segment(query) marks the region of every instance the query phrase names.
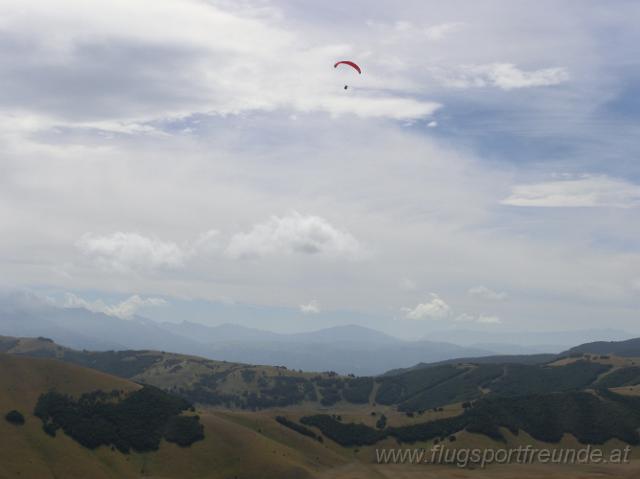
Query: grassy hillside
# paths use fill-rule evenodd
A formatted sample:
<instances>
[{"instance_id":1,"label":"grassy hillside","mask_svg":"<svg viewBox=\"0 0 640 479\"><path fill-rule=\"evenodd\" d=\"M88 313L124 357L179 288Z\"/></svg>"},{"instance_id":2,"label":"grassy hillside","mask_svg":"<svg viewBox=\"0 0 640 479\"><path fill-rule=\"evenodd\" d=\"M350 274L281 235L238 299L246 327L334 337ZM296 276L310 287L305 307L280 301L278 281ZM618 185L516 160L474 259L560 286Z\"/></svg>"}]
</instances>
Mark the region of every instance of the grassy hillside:
<instances>
[{"instance_id":1,"label":"grassy hillside","mask_svg":"<svg viewBox=\"0 0 640 479\"><path fill-rule=\"evenodd\" d=\"M32 414L40 395L52 389L75 397L98 389L106 391L118 390L128 392L140 390L140 385L96 371L50 359L34 358L0 354L0 410L3 414L14 409L20 411L26 418L25 425L15 425L0 419L0 433L3 445L0 449L0 477L66 478L130 478L143 476L162 478L191 478L266 477L301 478L312 477L324 468L345 463L344 458L315 441L302 442L303 447L295 447L300 441L295 432L274 422L270 436L259 433L254 428L242 425L223 416L200 411L201 420L204 425L205 439L186 448L163 441L159 450L154 452L125 454L104 446L93 449L86 449L61 431L52 438L43 431L41 421Z\"/></svg>"},{"instance_id":2,"label":"grassy hillside","mask_svg":"<svg viewBox=\"0 0 640 479\"><path fill-rule=\"evenodd\" d=\"M576 360L560 366L536 365L503 363L473 364L463 363L454 365L448 364L425 367L378 378L379 385L376 395L376 402L383 404L397 404L400 410L417 412L440 407L448 404L468 401L480 398L488 394L507 396L568 391L584 389L593 386L601 375L612 369L612 365L582 360Z\"/></svg>"},{"instance_id":3,"label":"grassy hillside","mask_svg":"<svg viewBox=\"0 0 640 479\"><path fill-rule=\"evenodd\" d=\"M539 441L554 443L561 441L565 434L570 434L583 444L601 444L614 439L633 445L640 443L638 431L640 427L640 398L624 396L604 390L597 395L585 392L573 392L531 395L515 397L489 397L479 401L459 416L398 427L374 428L363 424L343 421L334 415L314 415L301 418L300 422L306 426L315 427L325 435L342 446L358 446L375 444L391 436L401 443L413 443L451 436L463 431L481 434L498 441L507 441L500 428L507 428L513 435L522 431Z\"/></svg>"},{"instance_id":4,"label":"grassy hillside","mask_svg":"<svg viewBox=\"0 0 640 479\"><path fill-rule=\"evenodd\" d=\"M15 354L56 358L171 391L199 404L235 409L258 410L269 408L295 407L340 409L351 406L374 405L392 406L400 411L418 413L478 399L488 394L508 396L569 391L600 387L617 388L640 384L638 367L633 359L606 355L575 355L556 358L550 363L529 363L521 359L516 363L500 361L498 356L493 362L474 362L442 363L411 368L374 378L343 377L331 372L315 373L290 370L283 367L258 366L209 360L194 356L155 351L110 351L102 352L78 351L62 347L46 339L0 338L0 349Z\"/></svg>"},{"instance_id":5,"label":"grassy hillside","mask_svg":"<svg viewBox=\"0 0 640 479\"><path fill-rule=\"evenodd\" d=\"M477 364L499 363L522 364L527 364L531 365L548 363L558 358L558 354L542 353L538 354L502 355L493 355L477 357L468 357L451 359L432 363L426 363L422 362L408 368L391 369L381 376L391 376L405 373L413 370L444 365L455 365L463 362Z\"/></svg>"},{"instance_id":6,"label":"grassy hillside","mask_svg":"<svg viewBox=\"0 0 640 479\"><path fill-rule=\"evenodd\" d=\"M239 409L256 410L266 408L308 405L313 404L319 407L330 407L342 402L357 404L368 403L374 384L372 379L340 376L332 372L314 373L290 370L283 367L257 366L210 360L194 356L155 351L110 351L102 352L80 351L62 347L44 338L5 338L0 339L0 348L9 353L58 359L171 391L197 403Z\"/></svg>"},{"instance_id":7,"label":"grassy hillside","mask_svg":"<svg viewBox=\"0 0 640 479\"><path fill-rule=\"evenodd\" d=\"M604 355L614 355L624 357L635 357L640 358L640 337L628 340L620 341L600 341L583 344L570 349L561 354L567 356L587 354Z\"/></svg>"},{"instance_id":8,"label":"grassy hillside","mask_svg":"<svg viewBox=\"0 0 640 479\"><path fill-rule=\"evenodd\" d=\"M428 445L454 434L457 444L499 446L502 440L511 443L550 441L565 444L567 436L573 441L613 444L638 441L637 430L640 426L638 397L614 395L601 388L624 383L621 392L634 391L635 367L633 360L614 357L567 357L546 365L458 363L416 368L390 376L374 378L342 377L331 373L315 374L276 368L210 361L195 357L152 351L94 352L69 350L44 339L0 338L0 348L13 354L0 354L0 414L16 409L27 418L23 426L0 420L0 433L4 444L0 451L0 477L73 478L78 477L233 478L396 477L397 468L371 465L374 447L402 444ZM52 389L75 398L95 390L118 391L125 395L141 390L139 383L78 364L110 371L187 396L201 393L205 399L196 411L204 427L204 439L184 448L162 439L157 450L125 454L112 447L85 448L60 430L53 439L43 432L42 423L33 413L39 397ZM251 411L251 401L264 401L255 408L275 399L285 400L265 410ZM450 477L450 471L438 469L438 477ZM229 399L216 403L215 399L225 395ZM414 472L407 469L403 474L410 478ZM519 396L516 391L534 391ZM316 393L315 401L305 397ZM303 397L290 405L290 399Z\"/></svg>"}]
</instances>

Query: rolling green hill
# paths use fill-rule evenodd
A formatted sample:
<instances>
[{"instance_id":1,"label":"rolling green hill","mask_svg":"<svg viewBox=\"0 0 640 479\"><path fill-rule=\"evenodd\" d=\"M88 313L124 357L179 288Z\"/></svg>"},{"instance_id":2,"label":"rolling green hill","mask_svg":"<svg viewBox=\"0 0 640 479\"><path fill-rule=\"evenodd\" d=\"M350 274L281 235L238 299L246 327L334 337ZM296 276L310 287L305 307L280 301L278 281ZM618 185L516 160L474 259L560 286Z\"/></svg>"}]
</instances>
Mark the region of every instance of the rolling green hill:
<instances>
[{"instance_id":1,"label":"rolling green hill","mask_svg":"<svg viewBox=\"0 0 640 479\"><path fill-rule=\"evenodd\" d=\"M606 355L614 355L624 357L640 357L640 338L631 339L622 341L600 341L583 344L570 349L562 354L566 356L587 354Z\"/></svg>"},{"instance_id":2,"label":"rolling green hill","mask_svg":"<svg viewBox=\"0 0 640 479\"><path fill-rule=\"evenodd\" d=\"M327 407L343 402L357 404L368 403L374 383L371 378L344 377L331 372L315 373L290 370L283 367L257 366L210 360L194 356L155 351L110 351L102 352L78 351L60 346L45 338L4 338L0 339L0 349L8 353L56 359L97 370L170 391L196 403L239 409L257 410L266 408L308 405Z\"/></svg>"},{"instance_id":3,"label":"rolling green hill","mask_svg":"<svg viewBox=\"0 0 640 479\"><path fill-rule=\"evenodd\" d=\"M455 365L447 364L408 370L406 372L378 378L379 387L376 396L376 402L383 404L397 404L401 411L421 411L446 405L480 398L488 394L507 396L541 393L559 392L584 389L593 386L601 375L610 370L612 366L595 362L580 360L562 366L536 365L503 363L471 364L464 363Z\"/></svg>"},{"instance_id":4,"label":"rolling green hill","mask_svg":"<svg viewBox=\"0 0 640 479\"><path fill-rule=\"evenodd\" d=\"M199 357L158 351L78 351L60 346L45 338L6 338L0 338L0 349L13 354L52 358L87 367L173 392L195 403L224 408L252 410L289 407L328 408L377 404L395 408L404 412L420 412L475 400L490 395L509 396L575 391L592 388L632 386L640 383L639 367L632 361L606 356L577 355L556 357L549 363L500 361L498 356L492 362L476 362L440 363L411 368L372 378L344 377L331 372L317 373L290 370L283 367L259 366L204 359Z\"/></svg>"},{"instance_id":5,"label":"rolling green hill","mask_svg":"<svg viewBox=\"0 0 640 479\"><path fill-rule=\"evenodd\" d=\"M599 395L583 392L572 392L530 395L515 397L490 397L479 401L459 416L405 426L377 429L361 424L341 421L330 415L314 415L301 418L301 424L315 428L342 446L353 446L370 445L392 437L403 443L412 443L450 436L464 430L485 435L494 440L505 441L501 428L507 428L513 435L523 431L536 440L552 443L560 442L565 434L571 434L583 444L603 444L609 440L616 439L634 445L640 443L638 431L640 424L640 398L623 396L602 390Z\"/></svg>"},{"instance_id":6,"label":"rolling green hill","mask_svg":"<svg viewBox=\"0 0 640 479\"><path fill-rule=\"evenodd\" d=\"M256 417L250 424L243 425L221 414L198 411L204 430L204 438L186 447L162 439L157 450L121 452L118 448L97 444L92 447L85 447L61 429L52 437L43 430L42 420L34 415L39 398L53 390L74 399L75 406L84 401L89 406L86 395L97 390L129 395L139 394L144 389L136 383L93 370L55 360L14 355L0 354L0 410L3 418L8 411L17 410L23 414L26 422L20 426L0 419L0 435L2 442L0 449L0 477L7 478L25 477L43 479L52 478L131 478L140 477L171 478L210 478L214 479L276 477L301 479L315 477L321 470L346 463L342 456L311 439L300 441L298 433L267 418ZM157 409L162 394L136 398L150 410ZM260 421L268 421L264 435L256 430Z\"/></svg>"},{"instance_id":7,"label":"rolling green hill","mask_svg":"<svg viewBox=\"0 0 640 479\"><path fill-rule=\"evenodd\" d=\"M630 390L640 379L633 359L599 355L566 356L545 364L465 362L418 367L373 378L344 377L333 373L309 373L282 368L229 363L158 351L77 351L62 347L45 338L0 338L0 367L0 412L4 415L15 410L24 415L25 423L0 421L0 434L7 439L5 448L0 448L0 477L66 477L249 478L289 478L344 477L327 471L348 471L347 477L375 477L375 469L369 469L372 448L380 444L420 444L458 437L461 444L477 444L481 436L491 447L523 437L534 442L559 444L567 439L592 444L639 443L640 398L618 394L619 389ZM143 431L144 441L105 426L105 421L133 431ZM184 400L197 402L197 411L190 412Z\"/></svg>"},{"instance_id":8,"label":"rolling green hill","mask_svg":"<svg viewBox=\"0 0 640 479\"><path fill-rule=\"evenodd\" d=\"M335 464L342 460L345 446L367 446L391 439L404 443L423 442L467 432L484 435L491 441L505 441L504 429L513 434L524 433L539 441L556 442L567 434L582 442L597 443L618 440L633 444L638 443L637 430L640 426L640 404L638 399L611 393L607 388L633 387L640 381L639 370L633 359L599 355L577 355L555 358L551 363L466 362L426 365L372 378L343 377L331 372L319 373L292 371L282 367L256 366L207 360L198 357L157 351L78 351L62 347L45 338L0 338L0 349L20 359L74 368L114 380L117 374L129 395L140 391L141 384L162 389L199 405L205 438L186 441L194 451L210 440L207 424L225 422L233 431L265 436L264 431L272 432L259 440L275 440L283 434L289 437L286 447L296 450L299 443L318 455L322 464ZM143 453L132 443L123 448L119 439L90 439L88 443L97 447L96 454L109 445L121 450L133 450L132 457ZM73 433L73 428L59 419L59 428L86 445L88 438ZM164 429L158 429L160 449L173 447L171 434L161 439ZM66 392L63 387L61 393L78 396L88 389ZM80 403L68 402L68 407L75 408L86 399L80 398ZM297 451L299 459L308 454ZM318 464L307 470L310 475ZM37 397L31 397L34 408ZM40 391L52 388L41 386Z\"/></svg>"}]
</instances>

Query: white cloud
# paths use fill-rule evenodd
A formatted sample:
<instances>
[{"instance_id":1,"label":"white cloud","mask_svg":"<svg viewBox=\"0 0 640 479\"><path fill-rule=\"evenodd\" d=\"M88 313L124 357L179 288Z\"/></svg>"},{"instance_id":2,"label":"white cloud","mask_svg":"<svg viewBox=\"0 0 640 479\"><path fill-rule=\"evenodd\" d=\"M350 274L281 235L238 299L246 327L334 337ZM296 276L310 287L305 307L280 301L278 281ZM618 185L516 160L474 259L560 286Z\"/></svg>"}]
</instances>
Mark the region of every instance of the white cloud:
<instances>
[{"instance_id":1,"label":"white cloud","mask_svg":"<svg viewBox=\"0 0 640 479\"><path fill-rule=\"evenodd\" d=\"M528 207L607 207L626 208L640 206L640 186L627 181L603 176L585 176L581 178L516 185L512 187L511 195L501 202L506 205Z\"/></svg>"},{"instance_id":2,"label":"white cloud","mask_svg":"<svg viewBox=\"0 0 640 479\"><path fill-rule=\"evenodd\" d=\"M309 303L300 305L299 307L300 311L304 314L317 314L321 311L319 302L316 300L311 300Z\"/></svg>"},{"instance_id":3,"label":"white cloud","mask_svg":"<svg viewBox=\"0 0 640 479\"><path fill-rule=\"evenodd\" d=\"M408 98L399 98L375 96L355 96L349 97L330 96L325 98L312 96L299 100L295 107L301 111L324 111L333 115L352 114L365 118L388 118L397 120L425 118L429 116L442 107L441 103L425 101L420 101Z\"/></svg>"},{"instance_id":4,"label":"white cloud","mask_svg":"<svg viewBox=\"0 0 640 479\"><path fill-rule=\"evenodd\" d=\"M557 85L568 81L570 77L568 71L562 67L548 68L530 71L525 71L510 63L492 63L481 65L466 65L449 69L434 69L435 76L447 86L458 88L485 87L491 86L506 90Z\"/></svg>"},{"instance_id":5,"label":"white cloud","mask_svg":"<svg viewBox=\"0 0 640 479\"><path fill-rule=\"evenodd\" d=\"M479 285L480 286L475 286L469 289L468 294L474 297L487 300L496 301L501 301L506 299L508 295L504 292L498 292L491 289L485 286Z\"/></svg>"},{"instance_id":6,"label":"white cloud","mask_svg":"<svg viewBox=\"0 0 640 479\"><path fill-rule=\"evenodd\" d=\"M235 114L257 111L290 110L302 112L327 112L333 115L354 114L363 117L406 119L427 117L439 106L434 102L407 98L398 87L387 83L385 90L380 88L378 79L385 74L366 71L364 78L353 78L365 88L342 91L340 73L333 70L332 65L338 57L354 54L354 45L336 42L334 37L313 38L303 26L285 24L282 10L246 3L242 9L231 4L196 0L115 0L104 2L99 0L42 2L35 0L22 0L19 7L9 2L0 2L0 18L11 20L3 23L3 36L11 52L3 57L4 83L3 93L11 105L49 119L87 125L110 121L116 129L161 118L181 118L194 113Z\"/></svg>"},{"instance_id":7,"label":"white cloud","mask_svg":"<svg viewBox=\"0 0 640 479\"><path fill-rule=\"evenodd\" d=\"M110 235L103 236L90 233L84 234L76 244L84 256L95 262L102 269L119 272L128 272L142 270L165 269L172 269L182 267L187 256L183 250L175 243L162 241L156 238L147 237L136 233L117 232Z\"/></svg>"},{"instance_id":8,"label":"white cloud","mask_svg":"<svg viewBox=\"0 0 640 479\"><path fill-rule=\"evenodd\" d=\"M267 221L256 225L247 233L238 233L232 237L226 250L227 255L232 258L248 258L291 253L309 255L323 255L337 257L357 258L361 255L362 249L358 241L349 233L338 229L325 219L317 216L305 216L293 211L290 215L281 217L273 216Z\"/></svg>"},{"instance_id":9,"label":"white cloud","mask_svg":"<svg viewBox=\"0 0 640 479\"><path fill-rule=\"evenodd\" d=\"M71 293L67 293L64 300L63 307L68 308L83 308L93 312L98 312L123 319L129 319L136 315L139 310L148 307L156 307L166 305L165 299L151 297L147 298L143 298L138 295L134 295L119 303L109 305L100 299L92 301L86 300Z\"/></svg>"},{"instance_id":10,"label":"white cloud","mask_svg":"<svg viewBox=\"0 0 640 479\"><path fill-rule=\"evenodd\" d=\"M429 301L417 305L413 308L402 308L406 318L414 320L439 320L448 318L451 312L450 306L436 294L432 293Z\"/></svg>"}]
</instances>

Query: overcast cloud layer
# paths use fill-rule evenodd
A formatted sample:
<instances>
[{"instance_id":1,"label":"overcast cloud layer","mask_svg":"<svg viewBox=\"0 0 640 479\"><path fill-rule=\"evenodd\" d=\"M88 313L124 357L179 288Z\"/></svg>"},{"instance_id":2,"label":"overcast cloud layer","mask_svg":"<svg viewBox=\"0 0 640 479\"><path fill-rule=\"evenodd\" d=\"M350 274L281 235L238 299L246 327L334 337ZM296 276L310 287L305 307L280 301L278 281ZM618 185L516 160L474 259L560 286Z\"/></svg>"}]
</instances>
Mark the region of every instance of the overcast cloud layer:
<instances>
[{"instance_id":1,"label":"overcast cloud layer","mask_svg":"<svg viewBox=\"0 0 640 479\"><path fill-rule=\"evenodd\" d=\"M390 331L447 324L520 330L618 327L636 331L640 291L639 67L635 49L640 37L633 19L640 18L640 6L633 2L523 2L497 1L412 2L370 1L308 3L288 1L98 0L0 1L0 288L39 290L59 296L63 306L83 307L126 318L142 309L149 317L179 301L196 299L256 306L251 325L288 330L316 329L369 317L370 326ZM269 318L282 307L297 313L296 320L277 325ZM363 75L332 65L339 59L355 59L363 68ZM332 311L352 311L335 320Z\"/></svg>"}]
</instances>

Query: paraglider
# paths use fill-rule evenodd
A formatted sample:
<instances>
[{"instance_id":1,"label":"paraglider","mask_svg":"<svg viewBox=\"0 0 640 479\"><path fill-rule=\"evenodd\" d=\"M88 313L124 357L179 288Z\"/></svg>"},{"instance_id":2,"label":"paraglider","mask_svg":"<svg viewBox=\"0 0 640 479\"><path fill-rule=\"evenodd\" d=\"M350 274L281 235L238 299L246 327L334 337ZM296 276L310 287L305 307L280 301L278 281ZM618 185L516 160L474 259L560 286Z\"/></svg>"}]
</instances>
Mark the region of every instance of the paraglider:
<instances>
[{"instance_id":1,"label":"paraglider","mask_svg":"<svg viewBox=\"0 0 640 479\"><path fill-rule=\"evenodd\" d=\"M339 61L334 64L334 68L336 68L340 65L344 65L348 66L352 68L358 72L358 74L362 74L362 71L360 67L354 62L347 60L341 60L343 61ZM345 85L344 88L346 90L348 89L348 85Z\"/></svg>"}]
</instances>

